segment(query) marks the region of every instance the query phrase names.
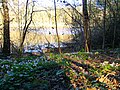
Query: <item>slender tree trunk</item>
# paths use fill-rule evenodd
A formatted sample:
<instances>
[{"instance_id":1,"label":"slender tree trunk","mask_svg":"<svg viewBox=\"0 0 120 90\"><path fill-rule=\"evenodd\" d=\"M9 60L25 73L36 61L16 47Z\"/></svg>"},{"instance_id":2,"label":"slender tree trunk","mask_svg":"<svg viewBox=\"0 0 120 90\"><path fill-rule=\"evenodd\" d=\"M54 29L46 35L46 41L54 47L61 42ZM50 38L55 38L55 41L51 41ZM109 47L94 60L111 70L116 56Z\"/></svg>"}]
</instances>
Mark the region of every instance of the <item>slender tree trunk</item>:
<instances>
[{"instance_id":1,"label":"slender tree trunk","mask_svg":"<svg viewBox=\"0 0 120 90\"><path fill-rule=\"evenodd\" d=\"M27 27L27 23L28 13L28 2L29 0L26 1L25 14L25 22L23 30L23 33L20 46L20 52L22 52L23 46L24 41L26 36L27 30L29 28L25 28Z\"/></svg>"},{"instance_id":2,"label":"slender tree trunk","mask_svg":"<svg viewBox=\"0 0 120 90\"><path fill-rule=\"evenodd\" d=\"M103 38L102 49L105 49L105 37L106 25L106 0L104 0L104 5L103 18Z\"/></svg>"},{"instance_id":3,"label":"slender tree trunk","mask_svg":"<svg viewBox=\"0 0 120 90\"><path fill-rule=\"evenodd\" d=\"M10 54L10 36L9 23L9 11L7 3L7 0L2 0L3 14L3 18L4 24L3 22L4 26L4 29L3 34L4 32L4 37L3 50L3 54L7 56L11 55Z\"/></svg>"},{"instance_id":4,"label":"slender tree trunk","mask_svg":"<svg viewBox=\"0 0 120 90\"><path fill-rule=\"evenodd\" d=\"M60 54L61 54L60 41L59 35L58 32L57 23L57 19L56 6L56 1L54 0L54 4L55 16L55 20L56 32L57 36L58 48Z\"/></svg>"},{"instance_id":5,"label":"slender tree trunk","mask_svg":"<svg viewBox=\"0 0 120 90\"><path fill-rule=\"evenodd\" d=\"M90 35L88 34L90 34L88 29L89 25L88 26L89 20L87 6L87 0L83 0L83 26L84 32L85 46L85 51L88 52L90 51Z\"/></svg>"},{"instance_id":6,"label":"slender tree trunk","mask_svg":"<svg viewBox=\"0 0 120 90\"><path fill-rule=\"evenodd\" d=\"M91 43L92 43L91 40L92 36L91 27L90 22L91 24L90 20L89 18L89 44L90 44L89 48L90 46L89 50L90 48L90 52L92 48ZM91 0L89 2L89 17L90 18L92 13L91 6Z\"/></svg>"},{"instance_id":7,"label":"slender tree trunk","mask_svg":"<svg viewBox=\"0 0 120 90\"><path fill-rule=\"evenodd\" d=\"M28 8L29 2L28 4L29 0L26 1L25 15L25 22L23 30L23 31L22 35L23 33L21 42L20 47L20 52L22 52L23 46L27 32L29 27L31 23L33 18L33 15L34 11L33 13L34 5L35 5L33 1L33 3L32 10L30 16L30 20L28 22Z\"/></svg>"},{"instance_id":8,"label":"slender tree trunk","mask_svg":"<svg viewBox=\"0 0 120 90\"><path fill-rule=\"evenodd\" d=\"M116 35L117 23L117 16L120 14L116 14L119 12L118 8L119 10L118 5L119 1L118 0L114 3L116 3L116 9L114 14L113 12L114 22L114 27L113 36L113 40L112 44L113 50L115 47L115 41Z\"/></svg>"},{"instance_id":9,"label":"slender tree trunk","mask_svg":"<svg viewBox=\"0 0 120 90\"><path fill-rule=\"evenodd\" d=\"M114 24L113 35L113 39L112 46L114 50L115 44L115 40L116 34L116 30L117 26L116 28L117 21L116 23L116 17L115 13L113 14L114 20Z\"/></svg>"},{"instance_id":10,"label":"slender tree trunk","mask_svg":"<svg viewBox=\"0 0 120 90\"><path fill-rule=\"evenodd\" d=\"M20 5L19 1L20 0L16 1L18 2L18 7L17 5L18 11L17 16L18 24L19 36L19 47L21 43L21 33L22 35L21 31L20 18L20 12L19 3Z\"/></svg>"}]
</instances>

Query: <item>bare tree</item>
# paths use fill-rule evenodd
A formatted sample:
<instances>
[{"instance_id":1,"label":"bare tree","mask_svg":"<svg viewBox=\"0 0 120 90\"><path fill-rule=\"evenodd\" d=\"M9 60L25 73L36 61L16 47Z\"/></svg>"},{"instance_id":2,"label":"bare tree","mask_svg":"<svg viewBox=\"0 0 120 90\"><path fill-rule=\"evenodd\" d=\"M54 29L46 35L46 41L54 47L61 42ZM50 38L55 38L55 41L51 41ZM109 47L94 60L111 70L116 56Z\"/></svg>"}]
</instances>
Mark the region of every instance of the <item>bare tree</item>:
<instances>
[{"instance_id":1,"label":"bare tree","mask_svg":"<svg viewBox=\"0 0 120 90\"><path fill-rule=\"evenodd\" d=\"M34 2L33 0L32 10L30 14L30 18L29 16L28 18L28 10L29 0L27 0L26 3L25 11L25 15L24 18L25 16L25 21L22 34L22 38L20 46L20 51L22 51L23 47L23 43L24 43L27 32L30 25L32 21L34 11L33 11L35 4L34 6ZM29 20L27 19L29 18Z\"/></svg>"},{"instance_id":2,"label":"bare tree","mask_svg":"<svg viewBox=\"0 0 120 90\"><path fill-rule=\"evenodd\" d=\"M106 0L104 0L104 5L103 18L103 40L102 49L105 49L105 37L106 25Z\"/></svg>"},{"instance_id":3,"label":"bare tree","mask_svg":"<svg viewBox=\"0 0 120 90\"><path fill-rule=\"evenodd\" d=\"M55 21L56 31L58 44L58 49L60 54L61 54L60 41L59 35L58 32L57 23L57 19L56 6L56 1L54 0L54 4L55 16Z\"/></svg>"},{"instance_id":4,"label":"bare tree","mask_svg":"<svg viewBox=\"0 0 120 90\"><path fill-rule=\"evenodd\" d=\"M8 3L7 0L2 0L3 14L3 18L4 32L3 30L4 37L3 50L3 54L6 55L10 55L10 36L9 23L9 11L7 3Z\"/></svg>"},{"instance_id":5,"label":"bare tree","mask_svg":"<svg viewBox=\"0 0 120 90\"><path fill-rule=\"evenodd\" d=\"M119 8L118 5L119 1L117 0L115 0L116 9L115 7L116 11L115 9L116 12L113 13L114 21L114 30L113 28L114 32L113 30L113 36L112 47L115 48L115 40L116 36L117 24L117 15L118 17L117 13L119 12Z\"/></svg>"},{"instance_id":6,"label":"bare tree","mask_svg":"<svg viewBox=\"0 0 120 90\"><path fill-rule=\"evenodd\" d=\"M91 30L91 26L90 23L91 23L89 18L89 38L90 44L90 49L92 49L91 42L92 44L91 40L92 36ZM89 0L89 6L88 4L89 8L89 17L90 19L91 17L92 12L91 7L92 7L91 4L92 0Z\"/></svg>"},{"instance_id":7,"label":"bare tree","mask_svg":"<svg viewBox=\"0 0 120 90\"><path fill-rule=\"evenodd\" d=\"M88 52L90 51L90 34L88 29L89 27L89 23L88 25L89 21L88 13L87 6L87 0L83 0L82 3L83 1L83 26L84 32L85 46L85 51Z\"/></svg>"}]
</instances>

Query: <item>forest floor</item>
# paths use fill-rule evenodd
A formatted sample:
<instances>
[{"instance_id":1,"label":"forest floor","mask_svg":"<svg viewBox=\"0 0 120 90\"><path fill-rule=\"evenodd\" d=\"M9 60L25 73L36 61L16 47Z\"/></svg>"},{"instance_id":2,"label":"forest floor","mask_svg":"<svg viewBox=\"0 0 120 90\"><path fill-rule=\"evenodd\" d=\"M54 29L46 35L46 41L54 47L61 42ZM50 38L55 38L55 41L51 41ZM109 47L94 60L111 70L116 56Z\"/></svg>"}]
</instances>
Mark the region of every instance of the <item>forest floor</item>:
<instances>
[{"instance_id":1,"label":"forest floor","mask_svg":"<svg viewBox=\"0 0 120 90\"><path fill-rule=\"evenodd\" d=\"M72 78L71 79L70 81L75 89L77 88L79 90L116 90L120 89L120 58L119 58L114 55L116 57L112 57L104 54L100 54L96 53L91 55L92 54L82 53L80 52L76 55L72 55L64 56L65 59L69 62L70 62L70 66L71 72L67 74L67 75ZM71 73L72 71L73 75L71 77Z\"/></svg>"},{"instance_id":2,"label":"forest floor","mask_svg":"<svg viewBox=\"0 0 120 90\"><path fill-rule=\"evenodd\" d=\"M91 53L82 52L72 53L68 53L60 54L62 55L52 53L46 54L47 58L43 56L29 56L19 57L21 58L16 57L8 59L0 59L0 90L49 90L119 90L120 88L120 55L119 51L108 50L110 51L108 51L103 52L99 51L95 51Z\"/></svg>"}]
</instances>

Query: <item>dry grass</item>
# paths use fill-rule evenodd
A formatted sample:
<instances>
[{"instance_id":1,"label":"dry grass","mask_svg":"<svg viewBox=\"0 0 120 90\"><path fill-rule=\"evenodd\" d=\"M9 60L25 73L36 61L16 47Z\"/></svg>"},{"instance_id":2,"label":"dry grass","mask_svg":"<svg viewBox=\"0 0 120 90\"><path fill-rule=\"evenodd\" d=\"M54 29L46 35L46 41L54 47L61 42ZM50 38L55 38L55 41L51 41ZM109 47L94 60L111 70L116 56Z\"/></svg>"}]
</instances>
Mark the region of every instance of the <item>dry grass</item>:
<instances>
[{"instance_id":1,"label":"dry grass","mask_svg":"<svg viewBox=\"0 0 120 90\"><path fill-rule=\"evenodd\" d=\"M28 34L27 32L26 38L24 43L25 45L34 44L42 44L50 42L51 43L57 42L57 38L56 35L50 35L38 34L33 32L29 32ZM16 44L18 45L20 41L20 35L19 31L11 31L10 35L11 41L12 41ZM69 35L65 34L67 35L59 35L60 39L60 41L65 42L69 41L73 38L71 37L73 36Z\"/></svg>"}]
</instances>

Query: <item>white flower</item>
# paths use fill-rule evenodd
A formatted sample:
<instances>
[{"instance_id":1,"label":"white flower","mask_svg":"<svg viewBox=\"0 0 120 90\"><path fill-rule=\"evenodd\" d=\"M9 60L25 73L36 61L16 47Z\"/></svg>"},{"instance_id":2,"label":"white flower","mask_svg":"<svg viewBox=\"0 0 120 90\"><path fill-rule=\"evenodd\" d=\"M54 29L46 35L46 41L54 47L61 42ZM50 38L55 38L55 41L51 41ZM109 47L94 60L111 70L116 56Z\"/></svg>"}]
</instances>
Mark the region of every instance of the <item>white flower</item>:
<instances>
[{"instance_id":1,"label":"white flower","mask_svg":"<svg viewBox=\"0 0 120 90\"><path fill-rule=\"evenodd\" d=\"M116 65L115 64L114 62L111 64L110 64L112 67Z\"/></svg>"}]
</instances>

